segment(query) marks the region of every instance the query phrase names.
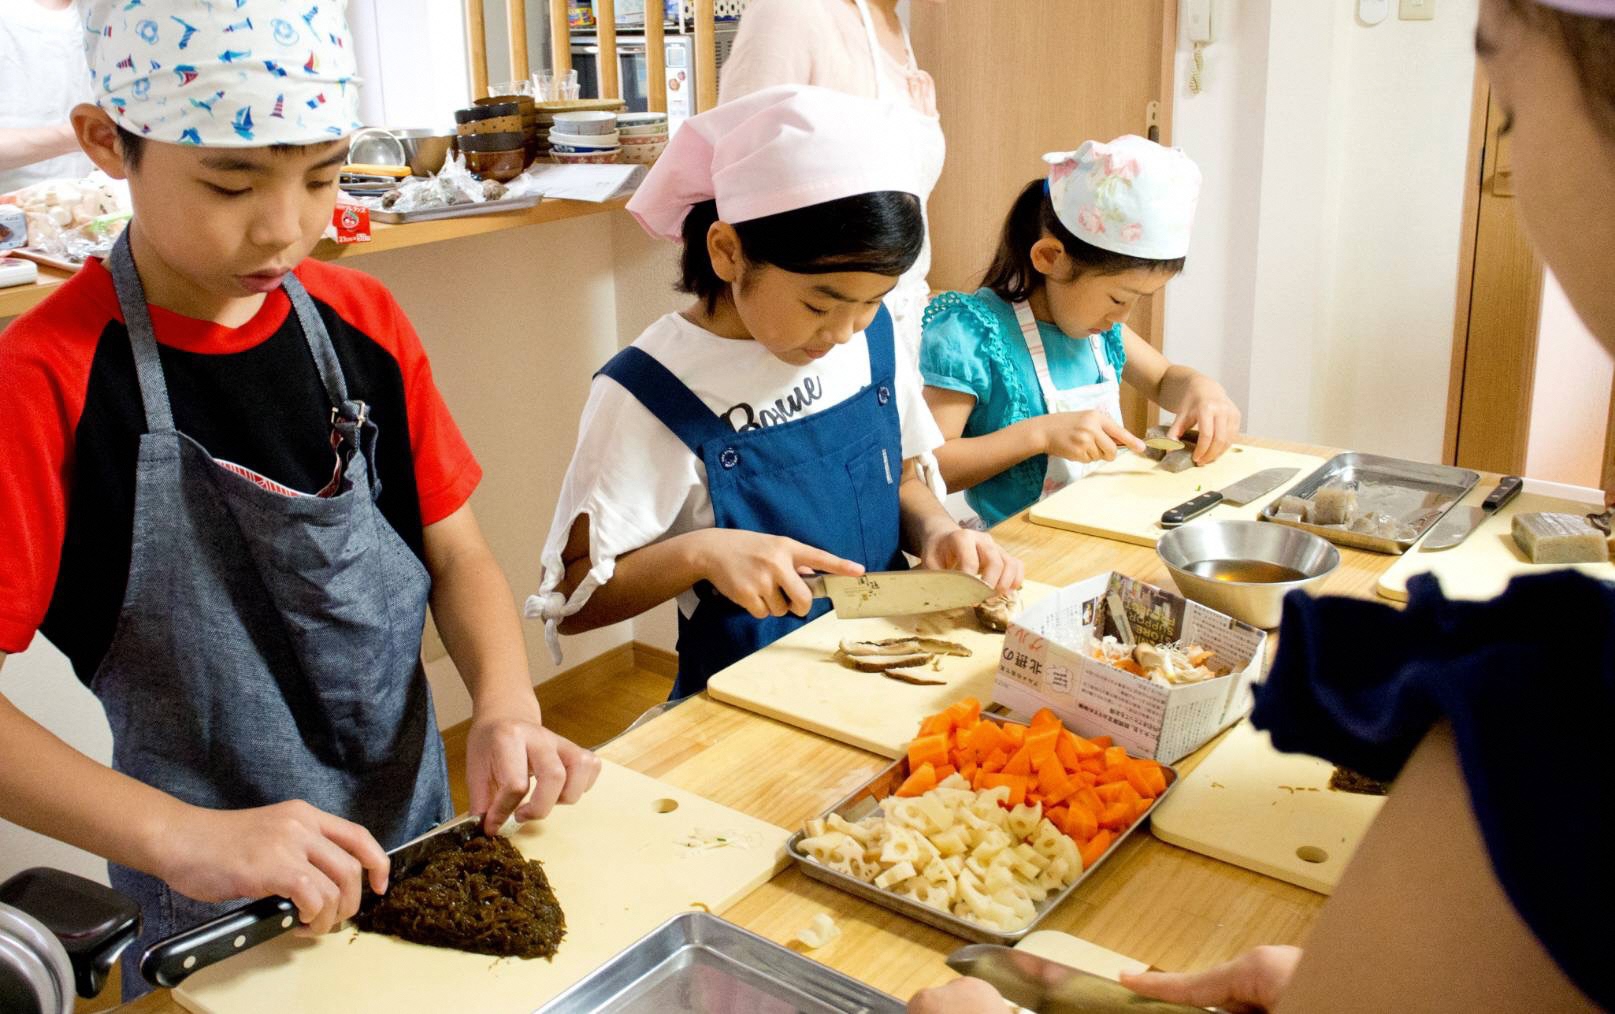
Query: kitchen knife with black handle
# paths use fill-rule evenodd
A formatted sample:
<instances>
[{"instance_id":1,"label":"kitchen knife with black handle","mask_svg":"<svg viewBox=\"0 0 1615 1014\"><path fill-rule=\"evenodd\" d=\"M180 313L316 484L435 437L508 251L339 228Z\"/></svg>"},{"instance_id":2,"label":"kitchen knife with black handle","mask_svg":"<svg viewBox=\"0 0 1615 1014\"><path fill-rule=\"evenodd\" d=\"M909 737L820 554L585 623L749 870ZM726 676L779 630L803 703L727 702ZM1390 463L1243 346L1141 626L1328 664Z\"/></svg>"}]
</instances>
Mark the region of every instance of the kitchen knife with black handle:
<instances>
[{"instance_id":1,"label":"kitchen knife with black handle","mask_svg":"<svg viewBox=\"0 0 1615 1014\"><path fill-rule=\"evenodd\" d=\"M1208 511L1220 503L1227 503L1234 506L1243 506L1284 484L1299 472L1299 468L1273 468L1257 472L1223 489L1207 492L1168 510L1162 514L1160 521L1161 527L1169 529L1178 527Z\"/></svg>"}]
</instances>

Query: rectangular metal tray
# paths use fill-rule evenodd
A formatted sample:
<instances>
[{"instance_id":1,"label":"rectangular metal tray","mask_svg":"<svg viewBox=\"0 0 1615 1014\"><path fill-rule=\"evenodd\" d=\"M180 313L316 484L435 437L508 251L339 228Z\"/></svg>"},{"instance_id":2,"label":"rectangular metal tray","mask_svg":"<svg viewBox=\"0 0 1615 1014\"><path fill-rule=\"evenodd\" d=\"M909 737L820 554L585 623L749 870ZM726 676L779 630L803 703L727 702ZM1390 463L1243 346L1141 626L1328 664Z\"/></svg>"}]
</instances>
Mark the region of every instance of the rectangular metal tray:
<instances>
[{"instance_id":1,"label":"rectangular metal tray","mask_svg":"<svg viewBox=\"0 0 1615 1014\"><path fill-rule=\"evenodd\" d=\"M1262 510L1261 519L1305 530L1342 546L1395 555L1407 552L1475 487L1481 477L1476 471L1361 453L1344 453L1333 457L1284 495L1309 498L1326 485L1368 486L1373 490L1376 510L1396 517L1414 528L1410 538L1396 539L1355 532L1342 527L1317 525L1277 518L1277 499Z\"/></svg>"},{"instance_id":2,"label":"rectangular metal tray","mask_svg":"<svg viewBox=\"0 0 1615 1014\"><path fill-rule=\"evenodd\" d=\"M1170 765L1161 764L1168 786L1146 812L1115 839L1106 851L1071 884L1036 905L1036 914L1026 926L1012 931L998 931L944 912L823 865L799 850L800 843L807 835L800 829L787 840L787 852L808 877L830 884L875 904L891 909L925 924L973 942L1012 945L1035 929L1056 907L1073 893L1135 830L1143 825L1161 801L1172 793L1179 776ZM826 818L833 813L850 822L856 822L878 811L880 801L893 796L907 775L907 760L900 758L819 817ZM1023 725L1028 724L994 715L994 720Z\"/></svg>"},{"instance_id":3,"label":"rectangular metal tray","mask_svg":"<svg viewBox=\"0 0 1615 1014\"><path fill-rule=\"evenodd\" d=\"M905 1004L852 978L704 911L674 916L538 1010L537 1014L577 1014L605 1010L626 1014L836 1014L902 1014Z\"/></svg>"},{"instance_id":4,"label":"rectangular metal tray","mask_svg":"<svg viewBox=\"0 0 1615 1014\"><path fill-rule=\"evenodd\" d=\"M406 224L450 218L463 218L531 208L542 201L541 195L534 194L512 198L400 212L372 208L369 215L373 221L390 224Z\"/></svg>"}]
</instances>

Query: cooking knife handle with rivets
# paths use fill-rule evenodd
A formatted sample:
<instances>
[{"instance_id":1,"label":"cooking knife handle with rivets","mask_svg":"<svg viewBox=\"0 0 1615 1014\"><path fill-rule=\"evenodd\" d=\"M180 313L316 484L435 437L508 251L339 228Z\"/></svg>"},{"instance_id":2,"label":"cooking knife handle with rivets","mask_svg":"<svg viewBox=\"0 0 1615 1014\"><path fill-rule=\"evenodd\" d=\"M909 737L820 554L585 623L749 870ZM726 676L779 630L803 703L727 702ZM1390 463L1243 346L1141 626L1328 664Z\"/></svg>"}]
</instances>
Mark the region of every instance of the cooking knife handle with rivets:
<instances>
[{"instance_id":1,"label":"cooking knife handle with rivets","mask_svg":"<svg viewBox=\"0 0 1615 1014\"><path fill-rule=\"evenodd\" d=\"M193 973L250 947L277 937L298 924L297 908L292 901L279 897L267 897L250 903L194 928L159 941L143 954L140 963L141 976L154 986L172 988Z\"/></svg>"},{"instance_id":2,"label":"cooking knife handle with rivets","mask_svg":"<svg viewBox=\"0 0 1615 1014\"><path fill-rule=\"evenodd\" d=\"M1495 513L1518 495L1523 490L1523 480L1517 476L1504 476L1486 498L1481 506L1483 511L1488 514Z\"/></svg>"},{"instance_id":3,"label":"cooking knife handle with rivets","mask_svg":"<svg viewBox=\"0 0 1615 1014\"><path fill-rule=\"evenodd\" d=\"M1208 511L1223 501L1224 497L1220 491L1209 491L1168 510L1161 515L1160 522L1161 526L1168 529L1178 527Z\"/></svg>"}]
</instances>

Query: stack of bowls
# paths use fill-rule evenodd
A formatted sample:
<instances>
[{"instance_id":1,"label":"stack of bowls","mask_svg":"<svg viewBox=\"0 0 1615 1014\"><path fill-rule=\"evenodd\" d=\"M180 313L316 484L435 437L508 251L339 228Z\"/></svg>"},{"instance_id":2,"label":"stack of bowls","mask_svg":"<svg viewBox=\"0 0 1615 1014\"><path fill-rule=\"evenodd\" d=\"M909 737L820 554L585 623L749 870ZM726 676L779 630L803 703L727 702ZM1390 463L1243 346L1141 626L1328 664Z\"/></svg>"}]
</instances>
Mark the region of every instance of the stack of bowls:
<instances>
[{"instance_id":1,"label":"stack of bowls","mask_svg":"<svg viewBox=\"0 0 1615 1014\"><path fill-rule=\"evenodd\" d=\"M514 178L522 172L528 163L528 146L523 132L520 111L516 103L487 103L479 100L478 104L455 112L458 147L465 156L468 169L479 176L504 182Z\"/></svg>"},{"instance_id":2,"label":"stack of bowls","mask_svg":"<svg viewBox=\"0 0 1615 1014\"><path fill-rule=\"evenodd\" d=\"M528 95L506 94L486 97L475 100L478 105L495 105L512 104L517 105L521 122L521 130L524 136L524 145L527 149L527 158L530 163L539 153L539 117L534 97Z\"/></svg>"},{"instance_id":3,"label":"stack of bowls","mask_svg":"<svg viewBox=\"0 0 1615 1014\"><path fill-rule=\"evenodd\" d=\"M654 163L665 149L669 138L669 127L667 113L625 113L618 117L618 128L622 150L618 160L622 162L648 165Z\"/></svg>"},{"instance_id":4,"label":"stack of bowls","mask_svg":"<svg viewBox=\"0 0 1615 1014\"><path fill-rule=\"evenodd\" d=\"M626 103L619 99L574 99L570 100L550 100L536 103L536 120L538 139L538 154L551 155L549 135L553 127L556 116L565 113L588 111L619 113L626 108ZM562 130L564 136L568 131Z\"/></svg>"},{"instance_id":5,"label":"stack of bowls","mask_svg":"<svg viewBox=\"0 0 1615 1014\"><path fill-rule=\"evenodd\" d=\"M595 110L561 112L554 114L548 140L552 157L559 163L603 164L617 161L620 149L620 140L616 112Z\"/></svg>"}]
</instances>

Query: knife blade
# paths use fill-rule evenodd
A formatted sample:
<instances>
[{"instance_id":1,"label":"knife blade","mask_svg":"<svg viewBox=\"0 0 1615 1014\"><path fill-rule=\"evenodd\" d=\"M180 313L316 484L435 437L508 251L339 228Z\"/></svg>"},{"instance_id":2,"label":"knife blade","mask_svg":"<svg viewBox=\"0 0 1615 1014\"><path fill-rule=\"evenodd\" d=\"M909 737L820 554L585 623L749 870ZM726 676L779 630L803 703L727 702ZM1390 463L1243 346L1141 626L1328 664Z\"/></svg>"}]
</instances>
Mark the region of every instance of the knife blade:
<instances>
[{"instance_id":1,"label":"knife blade","mask_svg":"<svg viewBox=\"0 0 1615 1014\"><path fill-rule=\"evenodd\" d=\"M280 936L298 924L297 906L283 897L265 897L238 908L200 925L154 943L140 958L141 976L154 986L172 988L193 973L252 946ZM390 862L389 885L413 872L438 853L463 845L481 833L482 816L468 814L457 817L387 852ZM362 889L361 910L374 903L377 898L366 881Z\"/></svg>"},{"instance_id":2,"label":"knife blade","mask_svg":"<svg viewBox=\"0 0 1615 1014\"><path fill-rule=\"evenodd\" d=\"M1145 998L1109 979L1051 961L1029 952L992 944L977 944L964 947L952 953L945 962L961 974L981 979L992 985L1008 1000L1024 1008L1046 1014L1101 1014L1112 1011L1139 1014L1204 1014L1206 1009Z\"/></svg>"},{"instance_id":3,"label":"knife blade","mask_svg":"<svg viewBox=\"0 0 1615 1014\"><path fill-rule=\"evenodd\" d=\"M1503 477L1479 507L1455 507L1431 531L1422 544L1421 551L1432 552L1453 548L1461 543L1488 518L1519 495L1523 488L1523 480L1516 476Z\"/></svg>"},{"instance_id":4,"label":"knife blade","mask_svg":"<svg viewBox=\"0 0 1615 1014\"><path fill-rule=\"evenodd\" d=\"M975 576L957 571L916 569L906 571L874 572L855 577L832 575L816 575L806 580L814 598L828 598L839 618L881 617L919 614L976 605L991 597L995 590Z\"/></svg>"},{"instance_id":5,"label":"knife blade","mask_svg":"<svg viewBox=\"0 0 1615 1014\"><path fill-rule=\"evenodd\" d=\"M1255 473L1223 489L1207 492L1168 510L1161 515L1160 523L1163 528L1175 528L1199 516L1220 503L1227 503L1234 506L1242 506L1277 488L1298 474L1299 467L1266 469Z\"/></svg>"}]
</instances>

